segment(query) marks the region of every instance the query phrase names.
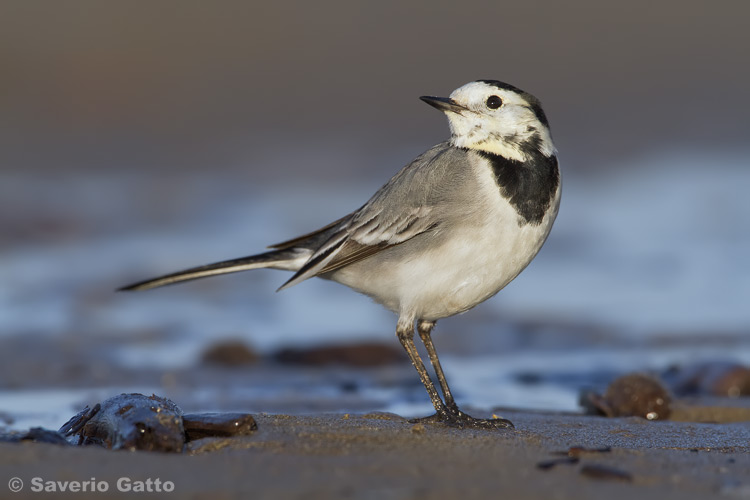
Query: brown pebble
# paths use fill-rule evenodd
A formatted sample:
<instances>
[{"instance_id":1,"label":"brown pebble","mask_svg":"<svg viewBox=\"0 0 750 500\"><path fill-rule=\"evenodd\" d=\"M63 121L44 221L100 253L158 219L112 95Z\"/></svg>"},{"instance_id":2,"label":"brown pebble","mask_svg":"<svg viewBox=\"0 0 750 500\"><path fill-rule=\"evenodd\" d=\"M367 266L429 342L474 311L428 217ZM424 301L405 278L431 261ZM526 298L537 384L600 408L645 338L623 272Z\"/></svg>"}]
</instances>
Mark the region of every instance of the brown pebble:
<instances>
[{"instance_id":1,"label":"brown pebble","mask_svg":"<svg viewBox=\"0 0 750 500\"><path fill-rule=\"evenodd\" d=\"M572 446L568 450L555 452L552 454L558 455L562 455L570 457L579 457L585 454L602 453L607 453L611 452L611 447L607 446L598 448L588 448L580 446Z\"/></svg>"},{"instance_id":2,"label":"brown pebble","mask_svg":"<svg viewBox=\"0 0 750 500\"><path fill-rule=\"evenodd\" d=\"M405 362L406 357L403 350L394 346L378 343L363 343L358 345L318 347L304 349L290 348L283 349L276 353L274 357L278 362L288 364L313 365L319 366L330 365L341 365L361 367L372 367Z\"/></svg>"},{"instance_id":3,"label":"brown pebble","mask_svg":"<svg viewBox=\"0 0 750 500\"><path fill-rule=\"evenodd\" d=\"M203 414L187 414L183 415L183 425L185 430L186 440L191 441L207 437L225 437L244 436L252 433L257 430L257 424L251 414L237 413L205 413Z\"/></svg>"},{"instance_id":4,"label":"brown pebble","mask_svg":"<svg viewBox=\"0 0 750 500\"><path fill-rule=\"evenodd\" d=\"M608 466L599 464L589 464L581 467L580 474L593 479L613 481L629 482L633 480L633 476L629 473L625 471Z\"/></svg>"},{"instance_id":5,"label":"brown pebble","mask_svg":"<svg viewBox=\"0 0 750 500\"><path fill-rule=\"evenodd\" d=\"M750 395L750 368L736 363L716 361L717 362L707 362L670 369L664 375L666 379L670 381L673 389L676 394L684 396L705 395L736 398Z\"/></svg>"},{"instance_id":6,"label":"brown pebble","mask_svg":"<svg viewBox=\"0 0 750 500\"><path fill-rule=\"evenodd\" d=\"M258 355L243 342L239 340L226 340L217 342L205 349L202 356L203 363L208 364L222 366L234 367L246 365L254 363L258 360Z\"/></svg>"},{"instance_id":7,"label":"brown pebble","mask_svg":"<svg viewBox=\"0 0 750 500\"><path fill-rule=\"evenodd\" d=\"M610 417L618 417L637 416L650 420L660 420L667 419L671 413L671 397L669 392L659 380L646 374L635 373L620 377L612 382L603 396L591 393L584 395L582 403L588 411L592 411Z\"/></svg>"},{"instance_id":8,"label":"brown pebble","mask_svg":"<svg viewBox=\"0 0 750 500\"><path fill-rule=\"evenodd\" d=\"M712 381L711 390L714 395L723 396L734 398L750 396L750 369L742 366L736 366L719 375Z\"/></svg>"},{"instance_id":9,"label":"brown pebble","mask_svg":"<svg viewBox=\"0 0 750 500\"><path fill-rule=\"evenodd\" d=\"M567 464L576 464L581 460L577 457L563 457L559 458L551 459L539 462L536 465L536 467L542 470L548 470L558 465Z\"/></svg>"}]
</instances>

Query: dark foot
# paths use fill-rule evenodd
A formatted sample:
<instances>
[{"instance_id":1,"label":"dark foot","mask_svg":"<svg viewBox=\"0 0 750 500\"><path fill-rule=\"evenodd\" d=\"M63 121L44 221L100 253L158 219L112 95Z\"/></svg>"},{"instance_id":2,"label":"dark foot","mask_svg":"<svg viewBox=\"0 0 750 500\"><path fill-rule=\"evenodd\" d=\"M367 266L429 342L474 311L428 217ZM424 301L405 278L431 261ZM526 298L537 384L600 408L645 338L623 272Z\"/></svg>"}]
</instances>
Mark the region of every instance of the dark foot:
<instances>
[{"instance_id":1,"label":"dark foot","mask_svg":"<svg viewBox=\"0 0 750 500\"><path fill-rule=\"evenodd\" d=\"M462 429L466 428L471 429L513 429L514 426L510 420L499 418L483 419L475 418L460 411L461 410L451 411L447 409L443 409L428 417L420 418L409 420L410 423L426 423L431 424L438 423Z\"/></svg>"}]
</instances>

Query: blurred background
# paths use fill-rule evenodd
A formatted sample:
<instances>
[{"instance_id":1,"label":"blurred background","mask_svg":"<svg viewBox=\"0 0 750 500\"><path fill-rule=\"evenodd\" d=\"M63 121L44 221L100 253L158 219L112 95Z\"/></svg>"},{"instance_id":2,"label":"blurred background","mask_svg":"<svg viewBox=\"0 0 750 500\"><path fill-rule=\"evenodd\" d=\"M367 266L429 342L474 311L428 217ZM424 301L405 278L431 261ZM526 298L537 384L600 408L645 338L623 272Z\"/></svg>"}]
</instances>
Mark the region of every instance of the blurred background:
<instances>
[{"instance_id":1,"label":"blurred background","mask_svg":"<svg viewBox=\"0 0 750 500\"><path fill-rule=\"evenodd\" d=\"M255 253L267 245L319 227L358 207L395 172L428 147L449 137L446 119L417 99L421 95L446 95L469 80L500 79L537 95L545 105L563 168L564 191L559 219L543 251L526 271L495 298L463 316L440 322L435 339L460 404L575 410L580 387L602 385L618 373L635 369L656 370L710 360L750 364L750 230L750 126L749 3L741 1L519 2L199 2L5 1L0 4L0 410L7 425L60 425L79 404L123 389L172 395L184 408L295 412L386 409L408 415L428 412L431 406L394 337L394 316L337 284L311 280L280 294L272 293L287 277L273 270L246 273L133 295L112 292L123 284L186 267ZM362 362L322 349L365 342L396 350Z\"/></svg>"}]
</instances>

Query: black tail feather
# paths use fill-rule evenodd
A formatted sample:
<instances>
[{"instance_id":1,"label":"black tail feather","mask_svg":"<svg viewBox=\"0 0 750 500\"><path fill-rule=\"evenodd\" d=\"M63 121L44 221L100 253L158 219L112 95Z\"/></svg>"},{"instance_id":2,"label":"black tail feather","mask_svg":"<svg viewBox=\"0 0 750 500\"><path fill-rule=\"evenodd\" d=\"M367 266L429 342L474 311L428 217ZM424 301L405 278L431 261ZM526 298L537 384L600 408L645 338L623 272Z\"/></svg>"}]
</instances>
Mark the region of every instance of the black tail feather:
<instances>
[{"instance_id":1,"label":"black tail feather","mask_svg":"<svg viewBox=\"0 0 750 500\"><path fill-rule=\"evenodd\" d=\"M228 260L188 269L135 283L119 288L118 291L140 291L202 278L212 276L249 270L273 267L284 269L295 270L291 262L300 257L300 253L294 249L287 249L283 250L276 250L264 253L236 259Z\"/></svg>"}]
</instances>

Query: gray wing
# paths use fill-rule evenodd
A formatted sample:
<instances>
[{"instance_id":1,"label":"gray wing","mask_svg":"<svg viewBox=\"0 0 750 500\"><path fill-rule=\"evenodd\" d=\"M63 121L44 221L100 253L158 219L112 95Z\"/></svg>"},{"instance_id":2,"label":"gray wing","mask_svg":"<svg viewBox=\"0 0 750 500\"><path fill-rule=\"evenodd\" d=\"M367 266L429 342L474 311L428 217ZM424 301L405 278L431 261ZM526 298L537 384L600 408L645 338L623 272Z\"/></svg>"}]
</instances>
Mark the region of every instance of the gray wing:
<instances>
[{"instance_id":1,"label":"gray wing","mask_svg":"<svg viewBox=\"0 0 750 500\"><path fill-rule=\"evenodd\" d=\"M322 243L294 276L278 290L289 287L311 277L330 272L368 257L374 254L428 232L438 231L445 220L447 206L456 207L451 202L455 193L469 176L468 155L466 151L455 148L446 143L440 143L421 155L399 172L385 185L360 209L326 228L330 231L328 239Z\"/></svg>"}]
</instances>

